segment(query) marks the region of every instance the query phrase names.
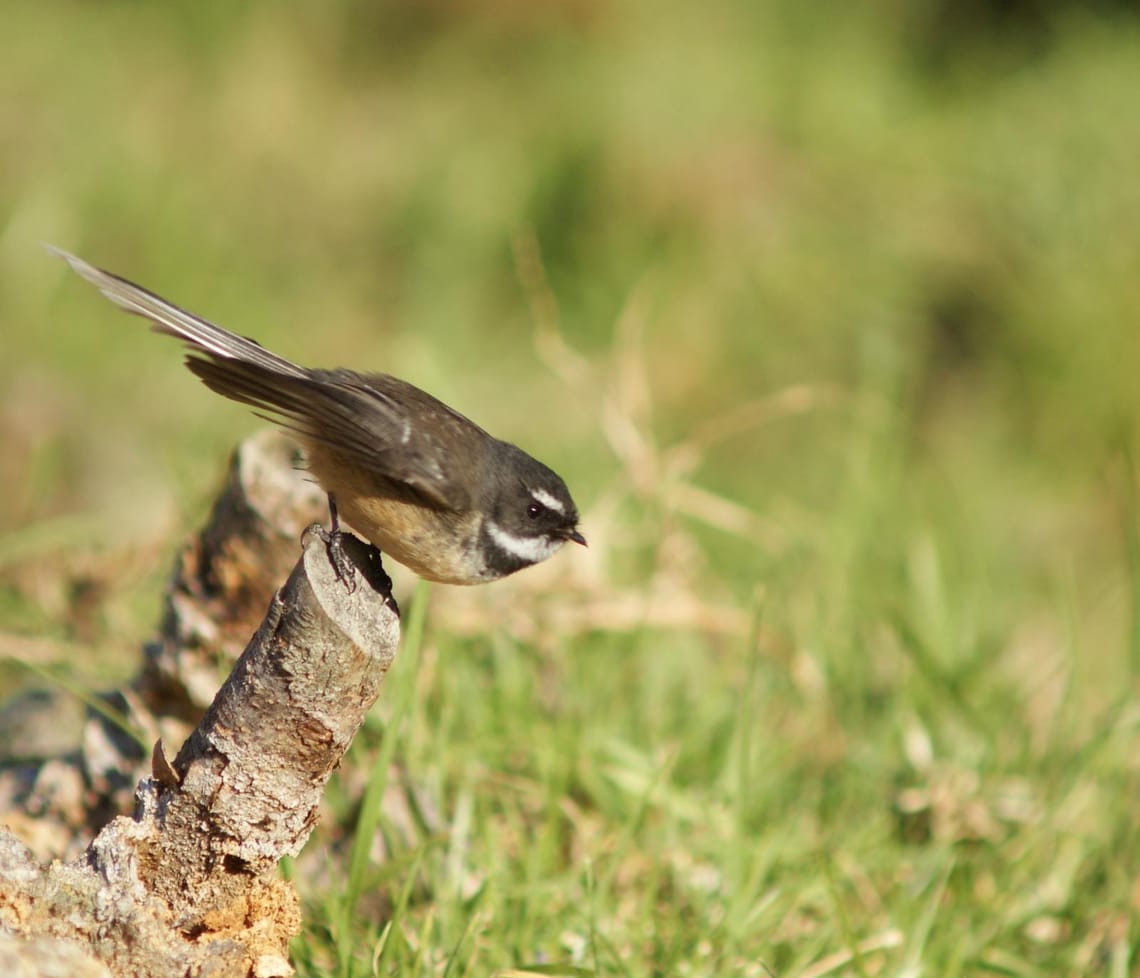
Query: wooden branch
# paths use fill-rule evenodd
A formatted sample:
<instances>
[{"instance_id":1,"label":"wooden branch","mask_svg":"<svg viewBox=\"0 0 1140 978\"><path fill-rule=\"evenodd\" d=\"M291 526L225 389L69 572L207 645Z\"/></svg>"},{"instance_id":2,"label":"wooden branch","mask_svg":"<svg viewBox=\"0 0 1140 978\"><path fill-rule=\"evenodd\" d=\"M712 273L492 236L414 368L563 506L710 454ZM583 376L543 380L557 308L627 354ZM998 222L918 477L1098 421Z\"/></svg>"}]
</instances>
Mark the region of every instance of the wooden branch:
<instances>
[{"instance_id":1,"label":"wooden branch","mask_svg":"<svg viewBox=\"0 0 1140 978\"><path fill-rule=\"evenodd\" d=\"M236 661L280 583L290 574L304 527L327 516L325 497L300 465L295 445L275 429L266 429L243 441L233 453L222 487L204 526L179 548L164 596L160 626L154 640L144 645L138 672L126 686L95 696L149 738L177 744L186 738L216 694L225 663ZM33 690L0 709L0 816L42 860L77 855L112 816L132 810L135 783L149 772L149 758L137 741L95 709L77 719L78 731L70 744L59 734L62 718L75 714L75 702L59 689Z\"/></svg>"},{"instance_id":2,"label":"wooden branch","mask_svg":"<svg viewBox=\"0 0 1140 978\"><path fill-rule=\"evenodd\" d=\"M145 647L143 668L130 686L148 712L157 717L182 718L193 724L212 700L217 688L218 658L235 660L264 612L265 605L296 560L297 541L305 527L328 516L325 496L303 469L296 445L275 429L267 429L243 441L233 453L224 482L204 527L181 547L166 591L159 635Z\"/></svg>"},{"instance_id":3,"label":"wooden branch","mask_svg":"<svg viewBox=\"0 0 1140 978\"><path fill-rule=\"evenodd\" d=\"M298 853L312 830L322 789L378 694L378 687L393 659L399 636L398 613L374 548L348 537L345 550L359 572L352 590L336 577L318 528L305 536L303 555L213 703L172 764L156 748L153 776L139 783L135 817L117 817L98 836L82 858L41 868L29 851L7 833L0 833L0 931L25 939L19 952L58 954L61 945L80 950L118 976L288 975L287 944L300 925L292 886L276 878L275 867L281 855Z\"/></svg>"}]
</instances>

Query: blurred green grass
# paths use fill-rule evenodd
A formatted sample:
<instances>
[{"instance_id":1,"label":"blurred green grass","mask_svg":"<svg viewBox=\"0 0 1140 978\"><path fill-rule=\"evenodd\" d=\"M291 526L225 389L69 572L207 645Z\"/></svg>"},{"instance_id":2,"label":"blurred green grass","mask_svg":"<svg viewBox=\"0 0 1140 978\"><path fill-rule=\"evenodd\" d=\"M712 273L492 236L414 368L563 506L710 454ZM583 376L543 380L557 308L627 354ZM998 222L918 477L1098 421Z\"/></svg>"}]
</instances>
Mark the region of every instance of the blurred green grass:
<instances>
[{"instance_id":1,"label":"blurred green grass","mask_svg":"<svg viewBox=\"0 0 1140 978\"><path fill-rule=\"evenodd\" d=\"M562 470L584 506L592 550L481 595L433 593L425 643L400 661L412 693L398 724L385 712L353 750L365 766L386 729L404 766L433 791L452 830L369 870L375 900L347 916L342 892L308 893L310 928L297 951L306 973L367 972L373 945L417 869L388 937L385 965L402 974L471 974L565 959L594 974L1136 974L1137 586L1134 446L1137 414L1140 113L1140 30L1122 6L1024 4L1035 26L984 20L950 31L951 4L791 5L760 3L360 4L318 5L9 4L0 49L0 447L0 606L7 635L85 636L126 649L148 633L171 547L204 511L232 442L256 423L185 376L176 347L123 318L41 253L41 239L63 246L304 362L387 370L416 381ZM76 626L75 595L93 577L104 600Z\"/></svg>"}]
</instances>

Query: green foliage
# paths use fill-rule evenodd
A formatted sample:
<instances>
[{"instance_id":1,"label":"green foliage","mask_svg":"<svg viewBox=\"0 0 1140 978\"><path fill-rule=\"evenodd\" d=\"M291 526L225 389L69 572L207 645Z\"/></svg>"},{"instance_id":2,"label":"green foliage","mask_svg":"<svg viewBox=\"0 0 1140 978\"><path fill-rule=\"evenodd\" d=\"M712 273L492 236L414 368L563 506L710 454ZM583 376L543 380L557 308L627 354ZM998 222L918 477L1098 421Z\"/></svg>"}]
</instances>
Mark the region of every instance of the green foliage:
<instances>
[{"instance_id":1,"label":"green foliage","mask_svg":"<svg viewBox=\"0 0 1140 978\"><path fill-rule=\"evenodd\" d=\"M388 370L424 385L561 470L583 505L591 549L477 593L432 592L424 636L404 649L304 860L327 863L326 883L307 891L307 930L295 950L302 975L1136 975L1138 594L1135 446L1140 366L1140 182L1140 28L1120 5L979 4L563 3L34 4L18 0L6 8L0 74L0 480L0 604L5 634L144 635L169 551L202 512L244 415L185 377L176 350L98 302L37 246L53 241L304 362ZM101 614L75 628L77 581L97 576ZM397 827L386 803L399 779L425 806Z\"/></svg>"}]
</instances>

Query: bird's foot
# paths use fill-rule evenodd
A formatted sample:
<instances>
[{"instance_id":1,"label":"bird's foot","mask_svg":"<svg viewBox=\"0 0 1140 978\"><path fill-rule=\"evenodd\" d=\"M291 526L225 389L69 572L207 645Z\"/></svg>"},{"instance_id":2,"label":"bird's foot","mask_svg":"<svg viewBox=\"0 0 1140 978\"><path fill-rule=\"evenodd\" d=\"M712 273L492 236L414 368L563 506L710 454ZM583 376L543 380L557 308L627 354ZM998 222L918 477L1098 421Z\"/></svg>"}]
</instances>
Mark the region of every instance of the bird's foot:
<instances>
[{"instance_id":1,"label":"bird's foot","mask_svg":"<svg viewBox=\"0 0 1140 978\"><path fill-rule=\"evenodd\" d=\"M341 530L335 496L329 492L330 529L326 531L318 525L313 527L320 535L337 580L344 584L350 595L356 591L356 574L358 570L374 590L385 595L385 600L398 616L400 612L392 593L392 581L383 568L380 550L375 546L360 539L351 533ZM347 550L351 550L354 556L350 557Z\"/></svg>"},{"instance_id":2,"label":"bird's foot","mask_svg":"<svg viewBox=\"0 0 1140 978\"><path fill-rule=\"evenodd\" d=\"M329 531L319 524L314 524L307 528L301 540L315 533L323 545L337 581L343 584L348 594L353 594L357 587L357 574L361 575L372 589L384 596L385 601L398 616L400 612L392 592L392 580L384 570L380 550L349 532L340 530Z\"/></svg>"},{"instance_id":3,"label":"bird's foot","mask_svg":"<svg viewBox=\"0 0 1140 978\"><path fill-rule=\"evenodd\" d=\"M339 530L326 531L321 527L321 538L337 579L345 586L348 593L353 593L356 588L356 567L345 551L345 540L348 535Z\"/></svg>"},{"instance_id":4,"label":"bird's foot","mask_svg":"<svg viewBox=\"0 0 1140 978\"><path fill-rule=\"evenodd\" d=\"M328 531L321 530L321 538L326 547L326 551L338 580L345 585L349 594L353 593L356 587L355 568L345 552L344 545L345 534L341 532L338 512L335 495L331 491L328 495L328 503L330 514L330 527Z\"/></svg>"}]
</instances>

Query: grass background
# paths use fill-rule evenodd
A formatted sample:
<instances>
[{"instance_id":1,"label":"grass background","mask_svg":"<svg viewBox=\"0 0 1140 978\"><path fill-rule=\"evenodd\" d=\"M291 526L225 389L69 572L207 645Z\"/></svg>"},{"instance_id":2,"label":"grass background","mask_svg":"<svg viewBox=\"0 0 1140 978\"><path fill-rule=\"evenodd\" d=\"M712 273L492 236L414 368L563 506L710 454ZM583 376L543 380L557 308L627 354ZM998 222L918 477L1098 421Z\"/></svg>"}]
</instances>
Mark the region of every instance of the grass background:
<instances>
[{"instance_id":1,"label":"grass background","mask_svg":"<svg viewBox=\"0 0 1140 978\"><path fill-rule=\"evenodd\" d=\"M420 383L567 475L592 545L490 589L417 591L407 644L329 804L351 812L356 784L381 793L392 760L439 813L439 830L398 832L380 816L386 859L370 860L369 805L354 856L318 831L305 858L328 865L326 884L305 889L307 929L294 951L302 974L484 975L518 969L576 975L1139 975L1140 575L1134 450L1140 393L1140 180L1140 26L1127 4L866 3L494 2L233 4L11 3L0 36L0 602L4 654L29 648L97 687L129 673L151 628L173 546L203 516L231 445L258 422L186 377L176 347L125 320L38 248L50 240L303 362L388 370Z\"/></svg>"}]
</instances>

